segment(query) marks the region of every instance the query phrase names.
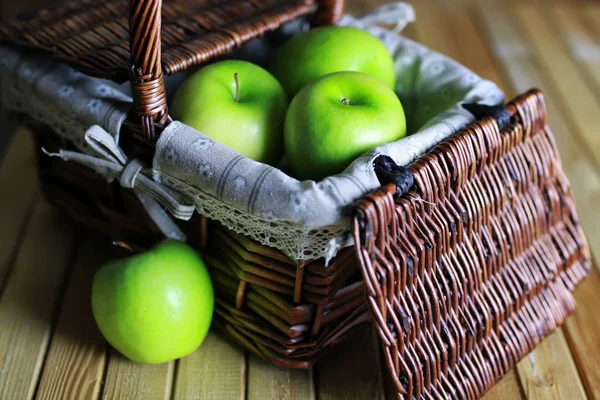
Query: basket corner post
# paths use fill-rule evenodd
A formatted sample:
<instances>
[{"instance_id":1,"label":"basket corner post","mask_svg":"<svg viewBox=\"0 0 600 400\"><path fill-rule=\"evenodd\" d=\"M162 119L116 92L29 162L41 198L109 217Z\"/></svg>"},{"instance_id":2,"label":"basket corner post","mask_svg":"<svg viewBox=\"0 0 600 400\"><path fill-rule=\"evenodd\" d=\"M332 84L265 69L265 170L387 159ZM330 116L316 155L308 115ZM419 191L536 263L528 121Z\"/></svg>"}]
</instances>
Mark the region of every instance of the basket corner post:
<instances>
[{"instance_id":1,"label":"basket corner post","mask_svg":"<svg viewBox=\"0 0 600 400\"><path fill-rule=\"evenodd\" d=\"M345 9L346 4L346 0L318 0L319 7L316 13L312 19L312 24L315 26L320 26L331 25L335 24L339 21L342 16Z\"/></svg>"}]
</instances>

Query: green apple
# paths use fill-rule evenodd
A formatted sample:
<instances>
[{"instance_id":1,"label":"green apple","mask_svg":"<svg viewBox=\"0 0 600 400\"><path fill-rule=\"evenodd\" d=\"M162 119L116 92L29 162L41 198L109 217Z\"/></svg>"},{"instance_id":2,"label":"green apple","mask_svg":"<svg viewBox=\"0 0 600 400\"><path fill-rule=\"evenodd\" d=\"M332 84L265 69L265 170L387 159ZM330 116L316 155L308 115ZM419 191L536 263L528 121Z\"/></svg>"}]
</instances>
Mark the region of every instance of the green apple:
<instances>
[{"instance_id":1,"label":"green apple","mask_svg":"<svg viewBox=\"0 0 600 400\"><path fill-rule=\"evenodd\" d=\"M214 304L214 295L209 274L202 260L193 249L180 242L167 240L144 253L106 264L97 271L92 285L92 310L97 324L102 334L112 346L132 361L151 364L157 364L183 357L192 353L201 345L208 331L211 322Z\"/></svg>"},{"instance_id":2,"label":"green apple","mask_svg":"<svg viewBox=\"0 0 600 400\"><path fill-rule=\"evenodd\" d=\"M406 135L406 124L404 110L396 94L379 79L357 72L339 72L324 76L306 85L293 99L288 110L284 126L284 136L285 148L291 168L297 178L319 180L328 176L342 172L352 161L367 151L381 144L398 140Z\"/></svg>"},{"instance_id":3,"label":"green apple","mask_svg":"<svg viewBox=\"0 0 600 400\"><path fill-rule=\"evenodd\" d=\"M283 149L282 126L288 104L287 96L280 83L266 70L249 62L234 60L228 60L212 64L201 69L186 80L179 89L173 101L172 114L175 118L219 142L254 160L270 164L278 162L282 158Z\"/></svg>"},{"instance_id":4,"label":"green apple","mask_svg":"<svg viewBox=\"0 0 600 400\"><path fill-rule=\"evenodd\" d=\"M384 45L374 36L365 31L351 27L344 27L332 26L313 29L294 37L282 46L273 56L270 69L279 80L291 98L304 86L311 81L322 76L335 72L352 71L362 72L381 79L390 89L395 90L396 77L393 59Z\"/></svg>"}]
</instances>

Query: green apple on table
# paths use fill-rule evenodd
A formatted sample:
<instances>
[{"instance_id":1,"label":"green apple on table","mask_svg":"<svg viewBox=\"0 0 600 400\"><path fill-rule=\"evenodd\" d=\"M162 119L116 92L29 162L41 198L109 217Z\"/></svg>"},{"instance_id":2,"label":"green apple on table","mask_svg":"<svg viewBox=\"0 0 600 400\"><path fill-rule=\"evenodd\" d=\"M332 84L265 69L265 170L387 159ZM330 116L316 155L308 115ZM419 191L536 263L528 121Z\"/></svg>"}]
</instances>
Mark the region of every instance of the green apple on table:
<instances>
[{"instance_id":1,"label":"green apple on table","mask_svg":"<svg viewBox=\"0 0 600 400\"><path fill-rule=\"evenodd\" d=\"M340 173L354 160L367 151L381 144L396 141L406 135L406 122L403 108L396 94L381 80L359 72L339 72L324 76L306 85L293 99L288 110L284 126L284 140L286 153L291 167L296 177L303 180L309 179L318 180L334 174Z\"/></svg>"},{"instance_id":2,"label":"green apple on table","mask_svg":"<svg viewBox=\"0 0 600 400\"><path fill-rule=\"evenodd\" d=\"M166 362L189 355L201 345L208 331L212 318L214 303L214 295L209 274L202 260L193 249L180 242L167 240L146 252L106 264L98 270L94 278L92 289L92 310L97 324L102 334L111 345L129 359L136 362L154 364Z\"/></svg>"},{"instance_id":3,"label":"green apple on table","mask_svg":"<svg viewBox=\"0 0 600 400\"><path fill-rule=\"evenodd\" d=\"M349 27L330 26L310 30L292 38L276 51L272 59L270 69L279 80L291 98L304 86L315 79L334 72L351 71L362 72L381 79L390 89L395 89L396 76L393 59L388 51L381 41L369 33L360 29Z\"/></svg>"},{"instance_id":4,"label":"green apple on table","mask_svg":"<svg viewBox=\"0 0 600 400\"><path fill-rule=\"evenodd\" d=\"M276 164L283 156L283 145L282 128L288 104L288 99L280 83L267 71L259 66L245 61L235 60L228 60L215 63L204 67L187 79L179 89L174 99L171 111L174 118L194 128L202 133L252 159L269 164Z\"/></svg>"}]
</instances>

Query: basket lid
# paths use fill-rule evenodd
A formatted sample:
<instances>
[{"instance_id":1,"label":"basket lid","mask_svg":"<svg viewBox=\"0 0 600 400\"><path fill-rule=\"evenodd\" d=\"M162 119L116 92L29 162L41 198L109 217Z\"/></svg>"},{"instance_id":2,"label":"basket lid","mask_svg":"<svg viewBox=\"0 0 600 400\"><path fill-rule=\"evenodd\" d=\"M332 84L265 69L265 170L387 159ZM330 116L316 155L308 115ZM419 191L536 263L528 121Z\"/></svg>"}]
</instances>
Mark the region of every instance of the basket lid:
<instances>
[{"instance_id":1,"label":"basket lid","mask_svg":"<svg viewBox=\"0 0 600 400\"><path fill-rule=\"evenodd\" d=\"M23 15L15 22L0 26L0 42L14 44L45 52L89 75L121 82L128 80L130 58L128 0L79 0L63 2L60 8L40 10ZM313 13L319 7L316 0L166 0L162 6L162 72L167 75L172 75L211 59L228 53L244 44L297 18Z\"/></svg>"},{"instance_id":2,"label":"basket lid","mask_svg":"<svg viewBox=\"0 0 600 400\"><path fill-rule=\"evenodd\" d=\"M356 205L353 226L354 247L363 278L367 300L383 351L383 356L399 399L479 399L542 340L558 327L574 309L575 300L571 292L592 268L590 253L573 201L572 191L560 166L560 156L548 127L545 105L541 91L533 90L511 101L499 114L497 108L487 108L485 116L439 144L407 167L415 183L409 190L398 193L394 184L385 185L361 199ZM398 168L381 165L390 174L381 180L390 180L389 175L400 176ZM501 130L498 115L510 118Z\"/></svg>"}]
</instances>

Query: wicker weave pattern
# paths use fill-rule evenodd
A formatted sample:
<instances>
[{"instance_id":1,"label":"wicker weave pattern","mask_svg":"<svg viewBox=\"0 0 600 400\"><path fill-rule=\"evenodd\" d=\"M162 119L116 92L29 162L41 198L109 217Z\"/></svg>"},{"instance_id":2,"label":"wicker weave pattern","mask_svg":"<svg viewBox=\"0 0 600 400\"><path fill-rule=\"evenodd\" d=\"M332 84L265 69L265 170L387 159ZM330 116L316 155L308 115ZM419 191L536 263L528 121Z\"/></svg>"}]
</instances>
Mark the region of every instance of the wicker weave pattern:
<instances>
[{"instance_id":1,"label":"wicker weave pattern","mask_svg":"<svg viewBox=\"0 0 600 400\"><path fill-rule=\"evenodd\" d=\"M137 118L133 123L133 135L149 147L153 146L162 130L171 120L168 114L163 74L173 74L216 57L224 55L248 42L297 18L318 11L313 17L316 24L332 24L342 15L344 0L182 0L170 1L163 6L162 0L130 0L128 10L125 3L108 0L97 2L83 0L79 3L71 2L56 10L44 10L31 15L26 21L0 27L0 40L19 44L47 52L90 75L118 81L129 79L134 99L134 111Z\"/></svg>"},{"instance_id":2,"label":"wicker weave pattern","mask_svg":"<svg viewBox=\"0 0 600 400\"><path fill-rule=\"evenodd\" d=\"M225 54L251 40L277 28L298 17L312 13L317 9L317 2L312 0L182 0L161 2L156 0L131 0L131 8L147 11L136 15L139 19L132 19L132 49L136 49L139 40L158 39L147 43L152 46L159 45L162 34L162 70L167 75L172 75L215 57ZM119 0L106 0L100 1L82 0L65 2L59 9L43 10L30 15L28 19L0 27L0 41L16 43L47 52L60 59L91 75L123 82L129 78L130 57L128 7L127 2ZM344 2L322 1L322 8L315 18L321 23L330 23L340 16ZM161 59L152 54L138 54L134 53L134 61L139 61L141 57L152 57L155 61ZM152 17L160 15L162 9L162 31L158 30L160 21ZM141 45L138 49L149 49ZM139 34L146 33L148 37Z\"/></svg>"},{"instance_id":3,"label":"wicker weave pattern","mask_svg":"<svg viewBox=\"0 0 600 400\"><path fill-rule=\"evenodd\" d=\"M358 266L352 249L345 249L326 267L322 259L301 263L289 258L277 250L260 244L242 235L228 231L215 222L207 222L206 218L195 215L189 222L179 221L180 228L187 234L191 246L204 249L203 256L210 270L216 296L214 324L247 349L281 368L307 368L319 360L325 349L344 339L356 325L369 322L370 318ZM41 155L41 147L53 152L70 146L63 138L33 121L30 126L36 134L41 185L46 198L83 224L105 233L115 242L139 252L163 237L140 204L133 191L123 188L115 181L109 183L100 175L86 167Z\"/></svg>"},{"instance_id":4,"label":"wicker weave pattern","mask_svg":"<svg viewBox=\"0 0 600 400\"><path fill-rule=\"evenodd\" d=\"M427 396L456 393L467 399L484 393L574 309L572 290L590 269L590 254L578 221L569 185L561 169L558 154L546 122L542 95L534 91L509 104L514 124L500 133L493 119L480 120L440 145L410 165L419 190L394 201L394 187L384 187L361 201L354 227L357 245L356 258L351 248L340 253L327 268L321 260L299 263L273 249L195 217L181 226L196 247L204 247L217 295L215 324L248 350L282 368L306 368L318 360L325 349L344 339L354 326L370 321L369 308L381 336L386 358L399 392ZM80 220L139 250L161 237L132 193L83 167L40 156L42 186L48 198ZM35 125L39 146L53 151L66 146L56 135Z\"/></svg>"},{"instance_id":5,"label":"wicker weave pattern","mask_svg":"<svg viewBox=\"0 0 600 400\"><path fill-rule=\"evenodd\" d=\"M524 356L559 325L574 308L573 289L591 268L590 253L576 215L569 184L561 169L558 153L547 125L543 98L540 92L534 91L519 98L508 106L515 122L501 133L493 119L485 119L442 143L411 166L418 190L394 201L394 187L384 187L361 202L354 225L357 256L363 272L369 305L384 346L385 356L400 398L479 398Z\"/></svg>"},{"instance_id":6,"label":"wicker weave pattern","mask_svg":"<svg viewBox=\"0 0 600 400\"><path fill-rule=\"evenodd\" d=\"M343 250L329 266L325 266L322 259L298 264L275 249L267 247L215 225L211 227L208 244L204 257L210 269L218 299L215 320L217 324L241 344L266 360L282 368L307 368L319 359L322 349L341 339L356 325L370 321L367 305L364 300L364 291L352 249Z\"/></svg>"}]
</instances>

